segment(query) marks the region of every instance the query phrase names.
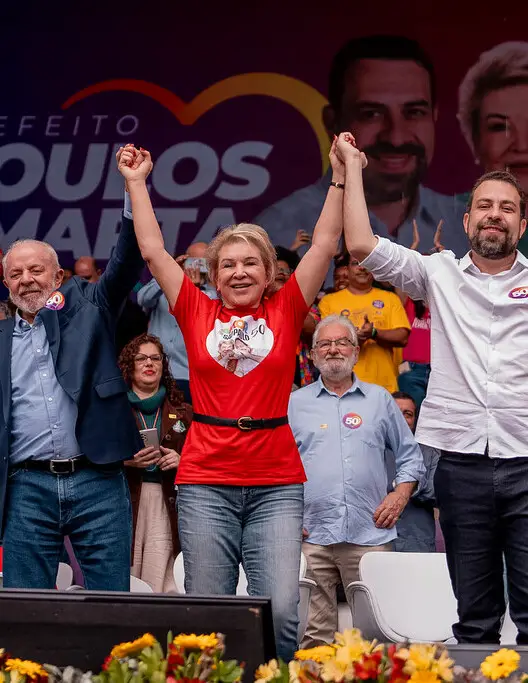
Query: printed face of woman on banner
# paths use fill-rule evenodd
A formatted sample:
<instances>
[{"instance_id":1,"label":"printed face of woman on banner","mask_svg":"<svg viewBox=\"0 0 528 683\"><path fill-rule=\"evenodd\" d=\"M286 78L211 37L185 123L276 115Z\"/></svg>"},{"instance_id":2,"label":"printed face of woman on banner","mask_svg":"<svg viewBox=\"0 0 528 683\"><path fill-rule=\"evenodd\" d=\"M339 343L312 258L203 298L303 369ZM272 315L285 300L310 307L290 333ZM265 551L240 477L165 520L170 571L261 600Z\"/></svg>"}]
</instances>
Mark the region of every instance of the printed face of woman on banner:
<instances>
[{"instance_id":1,"label":"printed face of woman on banner","mask_svg":"<svg viewBox=\"0 0 528 683\"><path fill-rule=\"evenodd\" d=\"M508 170L516 176L526 193L528 189L528 43L520 42L510 42L498 45L481 55L478 60L468 71L459 88L459 109L458 116L462 131L475 157L476 163L480 164L485 172L496 170Z\"/></svg>"}]
</instances>

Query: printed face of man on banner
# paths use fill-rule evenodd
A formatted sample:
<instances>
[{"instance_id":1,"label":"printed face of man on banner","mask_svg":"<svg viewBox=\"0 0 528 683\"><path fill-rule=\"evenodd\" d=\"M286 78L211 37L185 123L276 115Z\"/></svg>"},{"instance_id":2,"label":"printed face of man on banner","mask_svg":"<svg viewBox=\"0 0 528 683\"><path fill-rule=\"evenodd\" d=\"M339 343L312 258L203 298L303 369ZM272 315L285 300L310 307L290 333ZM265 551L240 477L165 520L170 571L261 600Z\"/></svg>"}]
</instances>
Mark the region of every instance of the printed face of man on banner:
<instances>
[{"instance_id":1,"label":"printed face of man on banner","mask_svg":"<svg viewBox=\"0 0 528 683\"><path fill-rule=\"evenodd\" d=\"M330 134L347 130L353 131L358 146L367 155L369 163L364 172L365 189L370 207L399 201L414 197L432 159L434 148L436 112L434 101L434 88L432 68L417 46L407 39L395 37L388 43L376 36L369 39L360 39L347 44L353 47L346 58L347 45L336 55L330 77L330 104L324 111L325 125Z\"/></svg>"}]
</instances>

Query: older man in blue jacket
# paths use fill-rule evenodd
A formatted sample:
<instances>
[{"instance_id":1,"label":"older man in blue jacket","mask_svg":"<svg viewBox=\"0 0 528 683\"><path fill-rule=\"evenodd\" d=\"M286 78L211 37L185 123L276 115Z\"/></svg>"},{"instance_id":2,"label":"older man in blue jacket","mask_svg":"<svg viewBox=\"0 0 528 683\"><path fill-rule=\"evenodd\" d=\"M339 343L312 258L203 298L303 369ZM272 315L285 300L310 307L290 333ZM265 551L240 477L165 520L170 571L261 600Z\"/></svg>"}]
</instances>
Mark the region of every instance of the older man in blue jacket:
<instances>
[{"instance_id":1,"label":"older man in blue jacket","mask_svg":"<svg viewBox=\"0 0 528 683\"><path fill-rule=\"evenodd\" d=\"M127 387L117 366L114 344L115 321L128 294L138 280L144 264L136 242L132 221L124 217L116 248L102 277L95 285L75 277L62 285L63 273L53 248L42 241L22 240L13 244L3 259L5 283L17 308L16 316L0 322L0 525L3 535L5 587L34 588L53 588L65 536L69 536L84 576L86 589L128 591L130 572L131 520L130 501L122 463L143 447L127 399Z\"/></svg>"}]
</instances>

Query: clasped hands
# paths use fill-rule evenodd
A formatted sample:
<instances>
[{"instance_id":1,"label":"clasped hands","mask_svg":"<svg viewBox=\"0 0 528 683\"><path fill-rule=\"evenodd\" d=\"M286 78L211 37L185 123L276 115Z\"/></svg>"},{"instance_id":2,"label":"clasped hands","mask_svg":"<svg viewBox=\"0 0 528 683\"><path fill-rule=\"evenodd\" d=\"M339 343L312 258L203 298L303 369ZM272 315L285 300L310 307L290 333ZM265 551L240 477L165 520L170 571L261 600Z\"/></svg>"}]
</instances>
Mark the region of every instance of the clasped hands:
<instances>
[{"instance_id":1,"label":"clasped hands","mask_svg":"<svg viewBox=\"0 0 528 683\"><path fill-rule=\"evenodd\" d=\"M144 469L156 465L163 471L177 468L180 461L180 456L175 450L160 446L158 450L152 446L144 448L137 452L131 460L125 461L125 465Z\"/></svg>"}]
</instances>

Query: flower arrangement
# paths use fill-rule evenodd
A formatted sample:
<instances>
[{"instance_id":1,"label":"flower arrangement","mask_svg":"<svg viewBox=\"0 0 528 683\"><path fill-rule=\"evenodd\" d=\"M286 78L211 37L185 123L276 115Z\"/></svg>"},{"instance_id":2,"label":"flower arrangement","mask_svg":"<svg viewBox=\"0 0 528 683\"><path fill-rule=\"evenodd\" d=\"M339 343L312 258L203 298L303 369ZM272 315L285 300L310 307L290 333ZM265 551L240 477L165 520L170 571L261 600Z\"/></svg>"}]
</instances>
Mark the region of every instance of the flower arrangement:
<instances>
[{"instance_id":1,"label":"flower arrangement","mask_svg":"<svg viewBox=\"0 0 528 683\"><path fill-rule=\"evenodd\" d=\"M520 655L513 650L503 649L489 655L477 671L467 670L456 666L443 645L419 644L383 645L363 639L359 630L353 629L336 634L334 643L297 651L294 660L287 665L274 660L259 667L255 674L256 683L361 683L366 680L381 683L482 683L499 680L510 683L528 683L528 676L519 672Z\"/></svg>"},{"instance_id":2,"label":"flower arrangement","mask_svg":"<svg viewBox=\"0 0 528 683\"><path fill-rule=\"evenodd\" d=\"M512 649L501 649L491 654L483 661L478 670L467 670L455 665L443 645L421 644L384 645L365 640L357 629L336 633L334 644L296 651L294 660L288 663L274 660L260 666L255 673L255 683L361 683L367 681L378 683L487 683L491 681L505 683L528 683L528 676L519 670L520 655ZM0 683L148 683L240 683L245 667L234 660L224 660L225 640L222 634L182 634L175 637L168 635L166 653L152 634L147 633L135 640L116 645L103 663L101 672L96 675L70 667L62 669L51 665L13 658L0 648Z\"/></svg>"}]
</instances>

